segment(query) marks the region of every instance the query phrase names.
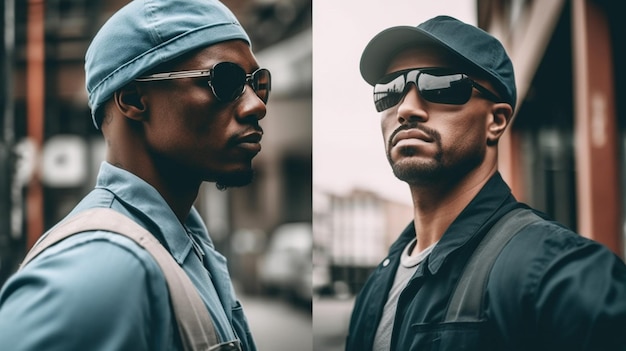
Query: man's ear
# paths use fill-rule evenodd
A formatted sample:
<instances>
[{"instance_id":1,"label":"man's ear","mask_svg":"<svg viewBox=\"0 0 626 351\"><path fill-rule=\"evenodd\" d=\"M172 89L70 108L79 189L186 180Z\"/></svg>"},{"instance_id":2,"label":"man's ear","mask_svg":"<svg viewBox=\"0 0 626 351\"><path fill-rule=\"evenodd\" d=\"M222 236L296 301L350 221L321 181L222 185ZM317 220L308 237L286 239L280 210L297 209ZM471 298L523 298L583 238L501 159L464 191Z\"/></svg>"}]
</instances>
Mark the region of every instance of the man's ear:
<instances>
[{"instance_id":1,"label":"man's ear","mask_svg":"<svg viewBox=\"0 0 626 351\"><path fill-rule=\"evenodd\" d=\"M506 128L511 120L512 114L512 108L509 104L505 103L497 103L493 105L491 120L488 121L487 130L487 141L488 145L496 145L506 129Z\"/></svg>"},{"instance_id":2,"label":"man's ear","mask_svg":"<svg viewBox=\"0 0 626 351\"><path fill-rule=\"evenodd\" d=\"M136 83L130 83L115 92L113 97L116 108L125 116L134 120L139 121L144 120L147 108L142 90Z\"/></svg>"}]
</instances>

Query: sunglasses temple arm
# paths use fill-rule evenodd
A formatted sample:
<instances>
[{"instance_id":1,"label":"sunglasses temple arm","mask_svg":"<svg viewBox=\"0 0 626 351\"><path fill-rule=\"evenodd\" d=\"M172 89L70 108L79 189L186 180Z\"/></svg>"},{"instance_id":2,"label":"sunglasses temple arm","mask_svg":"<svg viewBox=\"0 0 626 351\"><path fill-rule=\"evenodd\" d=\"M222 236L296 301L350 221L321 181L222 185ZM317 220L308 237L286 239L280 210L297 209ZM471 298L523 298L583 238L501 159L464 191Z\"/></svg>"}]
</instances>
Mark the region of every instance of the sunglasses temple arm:
<instances>
[{"instance_id":1,"label":"sunglasses temple arm","mask_svg":"<svg viewBox=\"0 0 626 351\"><path fill-rule=\"evenodd\" d=\"M502 99L492 92L485 87L475 82L472 82L473 86L482 94L488 99L494 102L502 102Z\"/></svg>"}]
</instances>

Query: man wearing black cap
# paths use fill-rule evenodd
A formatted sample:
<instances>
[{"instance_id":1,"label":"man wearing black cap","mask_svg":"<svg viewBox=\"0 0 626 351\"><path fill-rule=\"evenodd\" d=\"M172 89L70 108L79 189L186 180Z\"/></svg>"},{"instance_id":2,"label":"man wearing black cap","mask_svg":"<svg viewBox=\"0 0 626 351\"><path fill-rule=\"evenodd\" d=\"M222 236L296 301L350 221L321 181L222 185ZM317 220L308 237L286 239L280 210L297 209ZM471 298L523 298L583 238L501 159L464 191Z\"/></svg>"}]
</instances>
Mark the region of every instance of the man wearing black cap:
<instances>
[{"instance_id":1,"label":"man wearing black cap","mask_svg":"<svg viewBox=\"0 0 626 351\"><path fill-rule=\"evenodd\" d=\"M600 244L584 238L516 200L497 171L497 144L511 119L516 105L516 88L512 63L500 42L480 29L446 16L437 16L415 27L401 26L382 31L369 42L362 55L360 66L362 77L374 87L374 104L381 117L381 126L388 159L395 176L409 185L414 205L414 219L391 247L388 255L374 271L357 297L351 320L346 351L416 350L626 350L626 267L621 259Z\"/></svg>"},{"instance_id":2,"label":"man wearing black cap","mask_svg":"<svg viewBox=\"0 0 626 351\"><path fill-rule=\"evenodd\" d=\"M123 350L134 351L181 350L195 344L205 350L256 350L244 313L231 283L225 258L216 249L202 219L193 205L203 181L216 183L219 188L247 185L253 177L252 160L260 151L263 132L258 121L265 117L271 79L269 71L259 67L250 46L250 39L231 11L218 0L138 0L130 2L111 17L96 34L87 51L85 62L86 85L94 126L102 131L107 147L106 161L102 163L94 189L75 208L61 224L74 223L76 217L99 209L99 223L119 222L118 217L122 215L148 233L141 242L159 242L162 255L156 255L116 232L97 226L49 246L7 281L0 293L0 350ZM181 282L189 282L182 295L197 303L179 305L174 298L184 285L169 279L161 263L163 259L173 265ZM191 324L180 322L194 317L195 325L206 329L184 329ZM38 249L50 236L48 232L34 249Z\"/></svg>"}]
</instances>

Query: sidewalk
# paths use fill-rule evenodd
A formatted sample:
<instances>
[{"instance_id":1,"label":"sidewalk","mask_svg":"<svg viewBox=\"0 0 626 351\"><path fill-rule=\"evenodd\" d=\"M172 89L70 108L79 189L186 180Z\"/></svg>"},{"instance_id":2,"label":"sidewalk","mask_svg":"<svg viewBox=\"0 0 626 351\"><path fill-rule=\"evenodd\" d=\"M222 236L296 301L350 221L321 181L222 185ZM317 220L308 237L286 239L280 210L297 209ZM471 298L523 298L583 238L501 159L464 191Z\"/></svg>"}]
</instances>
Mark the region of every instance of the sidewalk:
<instances>
[{"instance_id":1,"label":"sidewalk","mask_svg":"<svg viewBox=\"0 0 626 351\"><path fill-rule=\"evenodd\" d=\"M263 297L240 295L239 297L242 304L258 349L260 351L312 351L312 320L310 311L303 308L298 308L282 300Z\"/></svg>"},{"instance_id":2,"label":"sidewalk","mask_svg":"<svg viewBox=\"0 0 626 351\"><path fill-rule=\"evenodd\" d=\"M313 348L316 351L343 351L345 347L345 339L347 334L350 317L354 301L354 297L340 299L324 297L325 298L318 298L313 300L313 335L314 333Z\"/></svg>"}]
</instances>

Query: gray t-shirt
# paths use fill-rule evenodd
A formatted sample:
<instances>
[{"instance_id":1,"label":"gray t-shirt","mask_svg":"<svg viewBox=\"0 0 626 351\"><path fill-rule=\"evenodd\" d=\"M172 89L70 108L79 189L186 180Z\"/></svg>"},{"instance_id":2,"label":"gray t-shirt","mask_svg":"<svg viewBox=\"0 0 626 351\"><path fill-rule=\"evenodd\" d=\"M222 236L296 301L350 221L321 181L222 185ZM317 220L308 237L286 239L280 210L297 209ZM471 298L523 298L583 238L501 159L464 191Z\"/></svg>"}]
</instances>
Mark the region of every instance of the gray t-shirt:
<instances>
[{"instance_id":1,"label":"gray t-shirt","mask_svg":"<svg viewBox=\"0 0 626 351\"><path fill-rule=\"evenodd\" d=\"M385 304L382 316L377 329L373 346L373 351L389 351L390 345L392 334L398 299L400 294L406 286L416 270L418 266L432 251L436 244L436 242L414 256L409 256L418 241L414 238L405 248L401 256L401 261L396 272L393 284L389 292L388 298Z\"/></svg>"}]
</instances>

